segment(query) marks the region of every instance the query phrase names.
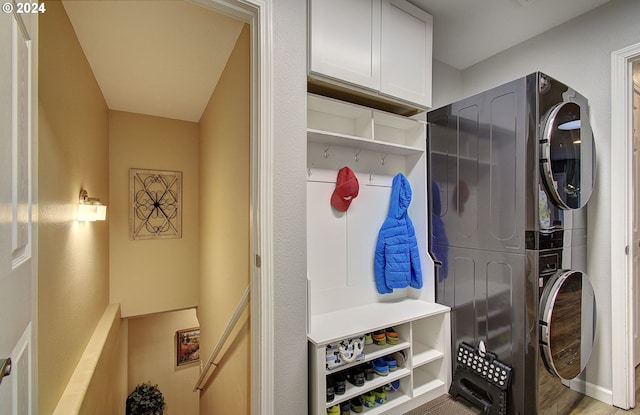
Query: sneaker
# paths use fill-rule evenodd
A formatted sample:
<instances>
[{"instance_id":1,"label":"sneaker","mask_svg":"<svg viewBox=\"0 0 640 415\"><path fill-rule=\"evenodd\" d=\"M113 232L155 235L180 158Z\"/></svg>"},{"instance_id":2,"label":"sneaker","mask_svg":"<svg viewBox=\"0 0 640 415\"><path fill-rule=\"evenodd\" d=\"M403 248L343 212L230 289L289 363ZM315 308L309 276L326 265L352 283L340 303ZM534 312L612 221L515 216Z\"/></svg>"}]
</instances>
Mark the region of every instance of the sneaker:
<instances>
[{"instance_id":1,"label":"sneaker","mask_svg":"<svg viewBox=\"0 0 640 415\"><path fill-rule=\"evenodd\" d=\"M333 384L334 391L336 395L343 395L346 391L346 380L343 374L341 373L337 373L331 376L331 381Z\"/></svg>"},{"instance_id":2,"label":"sneaker","mask_svg":"<svg viewBox=\"0 0 640 415\"><path fill-rule=\"evenodd\" d=\"M340 407L339 405L335 405L326 409L328 410L326 411L327 415L340 415Z\"/></svg>"},{"instance_id":3,"label":"sneaker","mask_svg":"<svg viewBox=\"0 0 640 415\"><path fill-rule=\"evenodd\" d=\"M350 401L346 401L341 403L340 404L340 415L350 415L351 405L350 406Z\"/></svg>"},{"instance_id":4,"label":"sneaker","mask_svg":"<svg viewBox=\"0 0 640 415\"><path fill-rule=\"evenodd\" d=\"M384 356L383 359L387 364L388 366L388 370L392 372L396 370L397 368L397 363L395 359L390 355L386 355L388 356Z\"/></svg>"},{"instance_id":5,"label":"sneaker","mask_svg":"<svg viewBox=\"0 0 640 415\"><path fill-rule=\"evenodd\" d=\"M351 410L356 413L358 414L363 411L362 401L361 401L359 396L356 398L354 398L349 401L351 404Z\"/></svg>"},{"instance_id":6,"label":"sneaker","mask_svg":"<svg viewBox=\"0 0 640 415\"><path fill-rule=\"evenodd\" d=\"M373 391L375 402L378 404L383 404L387 402L387 395L385 390L381 387Z\"/></svg>"},{"instance_id":7,"label":"sneaker","mask_svg":"<svg viewBox=\"0 0 640 415\"><path fill-rule=\"evenodd\" d=\"M383 345L387 344L387 339L385 331L381 330L379 330L372 333L372 339L375 344L379 345Z\"/></svg>"},{"instance_id":8,"label":"sneaker","mask_svg":"<svg viewBox=\"0 0 640 415\"><path fill-rule=\"evenodd\" d=\"M355 386L359 387L364 385L365 381L365 377L364 372L359 366L356 366L348 371L346 374L346 378L349 382Z\"/></svg>"},{"instance_id":9,"label":"sneaker","mask_svg":"<svg viewBox=\"0 0 640 415\"><path fill-rule=\"evenodd\" d=\"M371 333L366 333L364 336L365 341L365 345L373 344L373 341Z\"/></svg>"},{"instance_id":10,"label":"sneaker","mask_svg":"<svg viewBox=\"0 0 640 415\"><path fill-rule=\"evenodd\" d=\"M333 401L335 396L335 391L333 382L331 376L327 376L326 381L327 382L326 389L326 401L329 402Z\"/></svg>"},{"instance_id":11,"label":"sneaker","mask_svg":"<svg viewBox=\"0 0 640 415\"><path fill-rule=\"evenodd\" d=\"M390 355L396 360L397 366L398 367L404 367L405 361L406 363L406 358L405 351L401 350Z\"/></svg>"},{"instance_id":12,"label":"sneaker","mask_svg":"<svg viewBox=\"0 0 640 415\"><path fill-rule=\"evenodd\" d=\"M362 365L364 370L365 379L368 381L373 380L374 376L374 370L372 364L369 362L367 362Z\"/></svg>"},{"instance_id":13,"label":"sneaker","mask_svg":"<svg viewBox=\"0 0 640 415\"><path fill-rule=\"evenodd\" d=\"M375 396L372 390L360 396L360 398L361 402L364 407L371 408L375 407L376 403L375 402Z\"/></svg>"},{"instance_id":14,"label":"sneaker","mask_svg":"<svg viewBox=\"0 0 640 415\"><path fill-rule=\"evenodd\" d=\"M389 372L389 368L387 363L384 359L380 358L377 358L372 361L373 368L375 373L381 376L387 376Z\"/></svg>"},{"instance_id":15,"label":"sneaker","mask_svg":"<svg viewBox=\"0 0 640 415\"><path fill-rule=\"evenodd\" d=\"M398 380L397 380L385 385L384 388L387 392L391 392L396 391L398 390L400 386L400 381Z\"/></svg>"},{"instance_id":16,"label":"sneaker","mask_svg":"<svg viewBox=\"0 0 640 415\"><path fill-rule=\"evenodd\" d=\"M391 344L393 345L398 344L399 340L399 335L395 330L394 328L390 327L385 330L386 340L387 344Z\"/></svg>"}]
</instances>

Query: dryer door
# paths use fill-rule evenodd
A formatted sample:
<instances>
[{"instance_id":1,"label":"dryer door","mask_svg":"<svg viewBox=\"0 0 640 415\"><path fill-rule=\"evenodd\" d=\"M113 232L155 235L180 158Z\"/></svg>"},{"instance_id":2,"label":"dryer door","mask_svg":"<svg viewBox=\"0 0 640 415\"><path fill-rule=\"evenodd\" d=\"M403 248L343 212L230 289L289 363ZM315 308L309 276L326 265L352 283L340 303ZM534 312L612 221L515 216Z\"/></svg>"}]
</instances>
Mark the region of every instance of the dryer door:
<instances>
[{"instance_id":1,"label":"dryer door","mask_svg":"<svg viewBox=\"0 0 640 415\"><path fill-rule=\"evenodd\" d=\"M578 271L568 270L560 270L547 282L542 295L540 305L540 346L544 363L548 370L553 374L565 380L573 379L584 370L591 354L595 336L596 314L596 303L593 288L586 274Z\"/></svg>"},{"instance_id":2,"label":"dryer door","mask_svg":"<svg viewBox=\"0 0 640 415\"><path fill-rule=\"evenodd\" d=\"M565 210L582 208L587 202L592 192L595 181L595 144L586 109L574 102L564 102L551 108L543 119L541 143L541 156L540 160L541 172L545 186L553 202L560 208Z\"/></svg>"}]
</instances>

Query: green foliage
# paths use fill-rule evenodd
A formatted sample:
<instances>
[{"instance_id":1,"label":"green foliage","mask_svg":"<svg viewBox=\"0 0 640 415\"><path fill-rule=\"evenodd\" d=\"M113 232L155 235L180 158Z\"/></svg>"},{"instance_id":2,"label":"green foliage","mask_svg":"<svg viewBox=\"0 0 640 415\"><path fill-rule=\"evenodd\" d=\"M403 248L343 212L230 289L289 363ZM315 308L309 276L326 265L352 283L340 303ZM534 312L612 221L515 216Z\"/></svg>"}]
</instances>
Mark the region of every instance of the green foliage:
<instances>
[{"instance_id":1,"label":"green foliage","mask_svg":"<svg viewBox=\"0 0 640 415\"><path fill-rule=\"evenodd\" d=\"M126 405L127 415L152 415L161 414L165 407L164 397L157 385L152 385L150 382L137 385L136 387L127 398Z\"/></svg>"}]
</instances>

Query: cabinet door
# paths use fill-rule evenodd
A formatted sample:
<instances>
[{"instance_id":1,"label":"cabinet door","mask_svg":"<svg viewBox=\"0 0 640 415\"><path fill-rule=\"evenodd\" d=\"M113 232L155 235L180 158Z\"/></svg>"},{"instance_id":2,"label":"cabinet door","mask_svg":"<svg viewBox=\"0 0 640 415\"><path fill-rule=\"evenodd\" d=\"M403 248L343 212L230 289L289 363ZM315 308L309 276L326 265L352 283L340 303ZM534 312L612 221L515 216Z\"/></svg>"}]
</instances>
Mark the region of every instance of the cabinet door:
<instances>
[{"instance_id":1,"label":"cabinet door","mask_svg":"<svg viewBox=\"0 0 640 415\"><path fill-rule=\"evenodd\" d=\"M431 107L432 51L432 39L433 23L432 16L403 0L382 0L381 29L381 80L380 93L427 107Z\"/></svg>"},{"instance_id":2,"label":"cabinet door","mask_svg":"<svg viewBox=\"0 0 640 415\"><path fill-rule=\"evenodd\" d=\"M380 0L309 0L309 10L310 32L309 38L310 56L309 68L310 72L330 77L370 89L378 90L380 75L379 71L380 57Z\"/></svg>"}]
</instances>

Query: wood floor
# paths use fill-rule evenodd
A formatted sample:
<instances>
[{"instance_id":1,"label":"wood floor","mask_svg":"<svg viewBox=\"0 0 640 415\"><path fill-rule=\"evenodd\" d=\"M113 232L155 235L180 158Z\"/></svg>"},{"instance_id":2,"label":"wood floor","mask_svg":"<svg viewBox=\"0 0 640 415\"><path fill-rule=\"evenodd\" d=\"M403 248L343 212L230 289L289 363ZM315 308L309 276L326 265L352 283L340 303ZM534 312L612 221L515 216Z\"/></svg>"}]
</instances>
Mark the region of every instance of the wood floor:
<instances>
[{"instance_id":1,"label":"wood floor","mask_svg":"<svg viewBox=\"0 0 640 415\"><path fill-rule=\"evenodd\" d=\"M636 397L636 407L629 410L623 410L603 403L588 397L583 398L570 413L570 415L625 415L640 414L640 366L637 366L635 371Z\"/></svg>"}]
</instances>

